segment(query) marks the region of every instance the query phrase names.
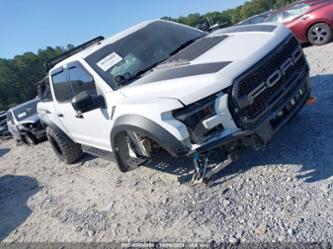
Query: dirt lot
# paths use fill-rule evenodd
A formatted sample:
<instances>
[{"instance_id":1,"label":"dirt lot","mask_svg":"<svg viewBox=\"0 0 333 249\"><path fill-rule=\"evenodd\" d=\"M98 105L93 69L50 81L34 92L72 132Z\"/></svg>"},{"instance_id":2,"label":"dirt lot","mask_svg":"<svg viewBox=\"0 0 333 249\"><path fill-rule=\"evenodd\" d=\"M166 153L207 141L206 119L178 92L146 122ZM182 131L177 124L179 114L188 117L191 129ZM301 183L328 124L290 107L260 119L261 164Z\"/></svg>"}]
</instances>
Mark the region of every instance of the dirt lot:
<instances>
[{"instance_id":1,"label":"dirt lot","mask_svg":"<svg viewBox=\"0 0 333 249\"><path fill-rule=\"evenodd\" d=\"M308 106L279 133L264 152L245 152L238 161L220 173L211 183L210 187L192 187L178 183L179 166L188 165L186 161L171 162L173 167L167 167L168 163L142 168L122 175L113 163L89 156L72 166L66 166L58 160L47 141L34 147L16 146L11 140L0 143L0 241L129 241L228 241L232 242L259 241L333 241L333 235L333 49L333 43L322 47L309 47L305 49L311 68L311 79L313 87L313 93L317 98L317 104Z\"/></svg>"}]
</instances>

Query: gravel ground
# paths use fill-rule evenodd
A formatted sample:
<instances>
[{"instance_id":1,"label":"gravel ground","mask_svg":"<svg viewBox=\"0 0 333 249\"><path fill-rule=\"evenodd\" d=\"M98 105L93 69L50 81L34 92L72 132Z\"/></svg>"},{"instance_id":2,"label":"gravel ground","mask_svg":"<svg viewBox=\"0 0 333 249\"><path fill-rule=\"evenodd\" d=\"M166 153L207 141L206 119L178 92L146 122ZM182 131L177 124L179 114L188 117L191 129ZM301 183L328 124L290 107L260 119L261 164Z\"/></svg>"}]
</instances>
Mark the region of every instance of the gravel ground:
<instances>
[{"instance_id":1,"label":"gravel ground","mask_svg":"<svg viewBox=\"0 0 333 249\"><path fill-rule=\"evenodd\" d=\"M173 170L168 169L166 164L141 168L125 174L119 172L115 164L86 155L80 162L68 167L58 160L47 142L32 147L16 146L11 140L0 143L0 239L7 242L18 241L30 242L35 241L139 241L222 241L226 242L283 241L333 241L333 235L333 96L333 43L321 47L306 47L305 51L311 67L311 79L313 87L313 95L317 97L317 104L308 106L282 130L278 133L270 145L263 152L244 152L238 161L227 168L214 178L209 187L192 187L179 183L177 175L181 173L177 167L188 163L183 161L175 162Z\"/></svg>"}]
</instances>

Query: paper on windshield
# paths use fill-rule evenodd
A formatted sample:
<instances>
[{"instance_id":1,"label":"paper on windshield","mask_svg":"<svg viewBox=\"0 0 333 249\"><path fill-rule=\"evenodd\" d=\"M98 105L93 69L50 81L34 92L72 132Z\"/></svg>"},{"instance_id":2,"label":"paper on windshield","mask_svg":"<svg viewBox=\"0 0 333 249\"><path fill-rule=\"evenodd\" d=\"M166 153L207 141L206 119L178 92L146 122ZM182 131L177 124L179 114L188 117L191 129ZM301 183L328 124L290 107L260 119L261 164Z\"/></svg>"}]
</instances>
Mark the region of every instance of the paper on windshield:
<instances>
[{"instance_id":1,"label":"paper on windshield","mask_svg":"<svg viewBox=\"0 0 333 249\"><path fill-rule=\"evenodd\" d=\"M28 114L25 112L21 112L23 113L19 113L18 116L19 119L24 117Z\"/></svg>"},{"instance_id":2,"label":"paper on windshield","mask_svg":"<svg viewBox=\"0 0 333 249\"><path fill-rule=\"evenodd\" d=\"M104 71L105 71L109 70L112 67L124 59L116 53L114 52L112 52L112 53L108 55L102 59L98 62L97 61L97 65Z\"/></svg>"}]
</instances>

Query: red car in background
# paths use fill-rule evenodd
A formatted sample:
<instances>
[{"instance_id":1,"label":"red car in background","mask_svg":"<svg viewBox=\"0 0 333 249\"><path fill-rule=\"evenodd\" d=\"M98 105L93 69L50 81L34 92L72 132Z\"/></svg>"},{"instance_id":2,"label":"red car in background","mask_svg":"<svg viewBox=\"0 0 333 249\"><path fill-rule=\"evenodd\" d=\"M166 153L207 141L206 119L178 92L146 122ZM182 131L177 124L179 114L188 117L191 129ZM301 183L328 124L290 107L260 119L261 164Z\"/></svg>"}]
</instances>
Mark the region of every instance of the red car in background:
<instances>
[{"instance_id":1,"label":"red car in background","mask_svg":"<svg viewBox=\"0 0 333 249\"><path fill-rule=\"evenodd\" d=\"M310 43L314 45L322 45L328 43L332 39L333 17L333 0L304 0L306 1L297 2L277 11L276 13L264 21L267 22L277 22L282 23L292 31L300 43Z\"/></svg>"}]
</instances>

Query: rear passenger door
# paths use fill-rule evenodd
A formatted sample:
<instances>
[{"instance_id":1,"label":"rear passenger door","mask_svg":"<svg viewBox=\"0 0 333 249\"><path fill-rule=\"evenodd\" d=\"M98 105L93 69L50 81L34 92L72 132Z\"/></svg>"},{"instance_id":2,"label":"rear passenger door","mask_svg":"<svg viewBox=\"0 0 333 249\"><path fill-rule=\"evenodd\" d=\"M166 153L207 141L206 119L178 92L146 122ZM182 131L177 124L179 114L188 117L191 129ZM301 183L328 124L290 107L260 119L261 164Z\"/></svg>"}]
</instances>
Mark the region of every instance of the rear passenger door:
<instances>
[{"instance_id":1,"label":"rear passenger door","mask_svg":"<svg viewBox=\"0 0 333 249\"><path fill-rule=\"evenodd\" d=\"M52 82L55 99L55 107L56 113L71 137L78 143L84 144L106 150L110 150L110 134L111 124L108 116L103 114L105 112L100 108L84 113L82 116L78 117L71 103L71 99L76 95L84 91L88 92L92 96L97 95L96 85L94 79L84 68L78 61L67 65L52 75Z\"/></svg>"}]
</instances>

